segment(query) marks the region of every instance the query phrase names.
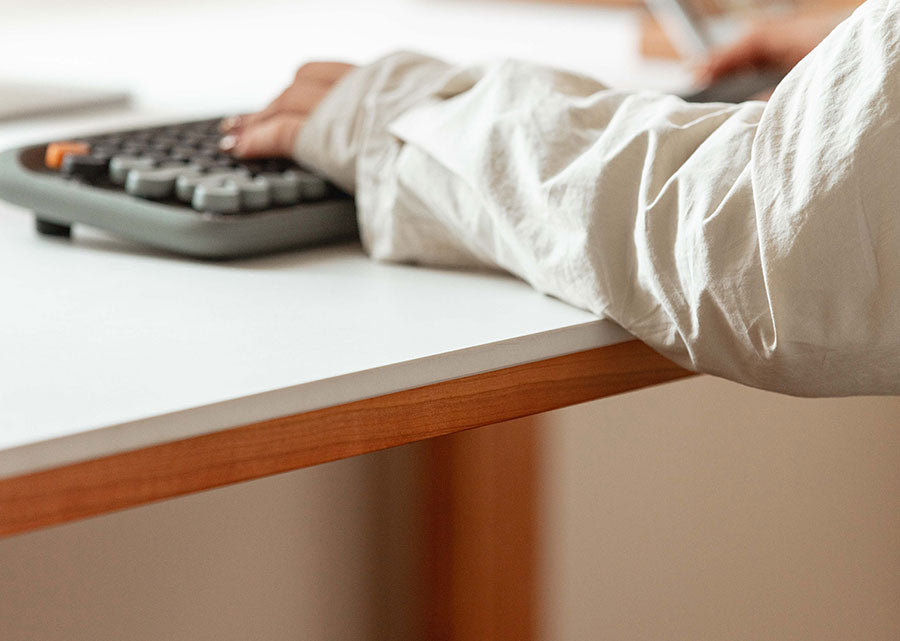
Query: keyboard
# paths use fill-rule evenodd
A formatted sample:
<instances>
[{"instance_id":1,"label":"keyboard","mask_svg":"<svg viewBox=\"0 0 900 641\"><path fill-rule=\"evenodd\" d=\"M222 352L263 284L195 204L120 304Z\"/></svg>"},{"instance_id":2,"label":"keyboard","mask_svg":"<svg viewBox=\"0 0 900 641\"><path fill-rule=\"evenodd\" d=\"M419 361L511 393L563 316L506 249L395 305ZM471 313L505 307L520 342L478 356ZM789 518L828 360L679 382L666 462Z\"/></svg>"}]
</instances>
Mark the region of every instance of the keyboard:
<instances>
[{"instance_id":1,"label":"keyboard","mask_svg":"<svg viewBox=\"0 0 900 641\"><path fill-rule=\"evenodd\" d=\"M70 238L73 224L91 226L145 244L191 256L217 259L247 256L355 238L358 234L353 199L329 182L286 158L240 160L218 150L219 118L101 134L15 149L0 154L0 197L34 211L38 234Z\"/></svg>"}]
</instances>

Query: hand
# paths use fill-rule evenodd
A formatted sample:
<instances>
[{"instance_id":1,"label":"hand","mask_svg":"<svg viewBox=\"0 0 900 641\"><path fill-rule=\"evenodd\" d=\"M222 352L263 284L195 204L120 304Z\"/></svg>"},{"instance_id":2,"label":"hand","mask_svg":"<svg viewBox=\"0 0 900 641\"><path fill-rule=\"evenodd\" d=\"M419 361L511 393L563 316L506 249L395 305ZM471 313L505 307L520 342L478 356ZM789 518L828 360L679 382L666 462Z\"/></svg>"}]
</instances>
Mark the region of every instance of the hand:
<instances>
[{"instance_id":1,"label":"hand","mask_svg":"<svg viewBox=\"0 0 900 641\"><path fill-rule=\"evenodd\" d=\"M257 113L225 118L221 123L222 137L219 144L221 149L241 158L276 157L291 157L294 142L307 118L338 81L356 66L338 62L314 62L303 65L297 72L294 81L285 91L263 110Z\"/></svg>"},{"instance_id":2,"label":"hand","mask_svg":"<svg viewBox=\"0 0 900 641\"><path fill-rule=\"evenodd\" d=\"M816 10L768 19L755 23L746 35L733 44L713 53L697 71L697 79L700 84L709 84L731 73L753 69L770 68L788 71L816 47L847 14L844 10L840 12Z\"/></svg>"}]
</instances>

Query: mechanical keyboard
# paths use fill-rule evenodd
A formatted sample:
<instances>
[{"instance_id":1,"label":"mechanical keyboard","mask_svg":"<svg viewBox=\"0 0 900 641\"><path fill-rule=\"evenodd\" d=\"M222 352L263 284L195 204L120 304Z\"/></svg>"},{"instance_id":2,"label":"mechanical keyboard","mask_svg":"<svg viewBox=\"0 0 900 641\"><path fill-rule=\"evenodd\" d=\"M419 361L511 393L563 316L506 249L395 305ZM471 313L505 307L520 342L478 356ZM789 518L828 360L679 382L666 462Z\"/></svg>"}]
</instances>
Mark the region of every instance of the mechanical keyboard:
<instances>
[{"instance_id":1,"label":"mechanical keyboard","mask_svg":"<svg viewBox=\"0 0 900 641\"><path fill-rule=\"evenodd\" d=\"M353 238L358 234L353 199L326 181L285 158L241 160L219 151L219 119L215 119L109 133L11 150L0 154L0 197L34 211L38 233L69 238L73 223L93 226L139 242L180 253L203 258L231 258Z\"/></svg>"}]
</instances>

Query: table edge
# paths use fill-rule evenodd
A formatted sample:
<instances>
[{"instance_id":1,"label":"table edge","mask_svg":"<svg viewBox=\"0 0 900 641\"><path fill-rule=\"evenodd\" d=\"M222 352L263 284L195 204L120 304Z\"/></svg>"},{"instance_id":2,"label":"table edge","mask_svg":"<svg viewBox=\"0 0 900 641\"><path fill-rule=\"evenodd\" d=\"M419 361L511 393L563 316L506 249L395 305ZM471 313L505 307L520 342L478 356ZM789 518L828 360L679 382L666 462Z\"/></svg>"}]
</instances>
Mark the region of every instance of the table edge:
<instances>
[{"instance_id":1,"label":"table edge","mask_svg":"<svg viewBox=\"0 0 900 641\"><path fill-rule=\"evenodd\" d=\"M0 536L11 535L142 504L261 477L517 418L669 381L693 374L664 358L639 341L634 340L452 379L414 388L258 422L0 480Z\"/></svg>"},{"instance_id":2,"label":"table edge","mask_svg":"<svg viewBox=\"0 0 900 641\"><path fill-rule=\"evenodd\" d=\"M597 319L582 323L395 363L193 407L98 427L90 427L77 433L11 447L0 450L0 479L7 478L228 429L237 426L333 406L502 368L631 340L632 336L610 321Z\"/></svg>"}]
</instances>

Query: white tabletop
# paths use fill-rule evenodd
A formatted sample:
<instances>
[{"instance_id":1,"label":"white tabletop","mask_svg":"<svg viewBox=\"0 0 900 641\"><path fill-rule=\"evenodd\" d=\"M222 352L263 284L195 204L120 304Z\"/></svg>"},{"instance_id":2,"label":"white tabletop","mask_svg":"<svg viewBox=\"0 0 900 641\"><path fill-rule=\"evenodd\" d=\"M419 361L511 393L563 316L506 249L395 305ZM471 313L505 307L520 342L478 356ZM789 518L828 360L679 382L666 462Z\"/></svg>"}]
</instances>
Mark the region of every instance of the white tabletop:
<instances>
[{"instance_id":1,"label":"white tabletop","mask_svg":"<svg viewBox=\"0 0 900 641\"><path fill-rule=\"evenodd\" d=\"M77 232L74 243L37 238L28 212L0 203L0 478L282 416L623 341L630 337L614 325L539 294L517 280L498 274L457 272L372 263L355 244L222 264L176 259L90 231ZM120 6L86 0L75 8L58 0L38 0L33 8L0 0L0 76L78 82L131 90L138 106L131 112L0 124L0 148L121 123L221 112L264 103L290 75L297 63L312 56L364 60L394 48L415 47L460 60L491 56L522 56L660 87L678 76L670 66L636 68L634 15L591 8L503 3L444 3L383 0L376 6L364 0L275 2L128 3ZM185 61L199 49L210 54L202 69Z\"/></svg>"},{"instance_id":2,"label":"white tabletop","mask_svg":"<svg viewBox=\"0 0 900 641\"><path fill-rule=\"evenodd\" d=\"M354 244L225 263L207 263L174 258L93 233L79 233L73 243L38 238L27 213L2 204L0 208L0 293L4 314L0 334L0 474L7 476L364 398L621 341L629 336L613 325L535 292L524 284L504 275L437 270L373 263Z\"/></svg>"}]
</instances>

